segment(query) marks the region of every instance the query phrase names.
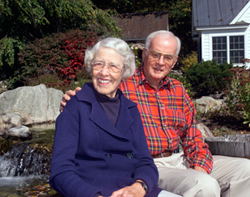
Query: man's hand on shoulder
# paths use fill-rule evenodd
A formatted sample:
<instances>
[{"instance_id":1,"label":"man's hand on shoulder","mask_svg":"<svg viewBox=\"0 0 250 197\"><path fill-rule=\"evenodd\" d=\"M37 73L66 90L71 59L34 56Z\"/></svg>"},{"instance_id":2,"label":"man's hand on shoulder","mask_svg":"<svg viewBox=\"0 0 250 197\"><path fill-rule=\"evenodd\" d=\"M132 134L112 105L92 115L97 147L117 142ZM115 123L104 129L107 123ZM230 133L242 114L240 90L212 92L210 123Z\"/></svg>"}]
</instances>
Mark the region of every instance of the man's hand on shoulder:
<instances>
[{"instance_id":1,"label":"man's hand on shoulder","mask_svg":"<svg viewBox=\"0 0 250 197\"><path fill-rule=\"evenodd\" d=\"M72 95L73 97L76 93L77 92L81 90L81 89L82 88L78 87L73 91L74 90L70 90L66 91L62 98L61 102L60 103L60 111L61 113L66 105L67 101L69 101Z\"/></svg>"},{"instance_id":2,"label":"man's hand on shoulder","mask_svg":"<svg viewBox=\"0 0 250 197\"><path fill-rule=\"evenodd\" d=\"M206 170L199 166L195 166L194 169L194 170L199 171L201 171L207 174L209 173L206 171Z\"/></svg>"}]
</instances>

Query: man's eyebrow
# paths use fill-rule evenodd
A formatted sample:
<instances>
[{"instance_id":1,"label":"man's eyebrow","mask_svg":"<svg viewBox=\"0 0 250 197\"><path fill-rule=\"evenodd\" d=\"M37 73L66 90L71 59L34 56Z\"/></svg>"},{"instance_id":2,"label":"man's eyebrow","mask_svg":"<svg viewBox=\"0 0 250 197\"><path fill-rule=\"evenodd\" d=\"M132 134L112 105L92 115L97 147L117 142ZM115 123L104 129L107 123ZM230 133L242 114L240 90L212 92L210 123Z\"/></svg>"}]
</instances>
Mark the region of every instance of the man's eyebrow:
<instances>
[{"instance_id":1,"label":"man's eyebrow","mask_svg":"<svg viewBox=\"0 0 250 197\"><path fill-rule=\"evenodd\" d=\"M173 54L169 54L161 52L155 50L151 50L158 53L159 53L163 55L167 55L174 56Z\"/></svg>"}]
</instances>

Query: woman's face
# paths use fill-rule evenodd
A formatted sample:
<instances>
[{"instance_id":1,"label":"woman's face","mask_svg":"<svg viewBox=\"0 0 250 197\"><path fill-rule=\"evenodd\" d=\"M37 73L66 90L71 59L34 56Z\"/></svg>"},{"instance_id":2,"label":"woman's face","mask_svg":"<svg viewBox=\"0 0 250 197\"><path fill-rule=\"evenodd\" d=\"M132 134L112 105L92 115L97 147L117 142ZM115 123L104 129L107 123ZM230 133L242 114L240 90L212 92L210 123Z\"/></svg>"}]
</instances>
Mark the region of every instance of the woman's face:
<instances>
[{"instance_id":1,"label":"woman's face","mask_svg":"<svg viewBox=\"0 0 250 197\"><path fill-rule=\"evenodd\" d=\"M97 52L95 57L92 63L92 78L93 84L95 88L99 93L108 96L106 97L114 98L116 94L116 92L121 81L123 72L123 66L124 58L117 52L113 49L104 47L101 47Z\"/></svg>"}]
</instances>

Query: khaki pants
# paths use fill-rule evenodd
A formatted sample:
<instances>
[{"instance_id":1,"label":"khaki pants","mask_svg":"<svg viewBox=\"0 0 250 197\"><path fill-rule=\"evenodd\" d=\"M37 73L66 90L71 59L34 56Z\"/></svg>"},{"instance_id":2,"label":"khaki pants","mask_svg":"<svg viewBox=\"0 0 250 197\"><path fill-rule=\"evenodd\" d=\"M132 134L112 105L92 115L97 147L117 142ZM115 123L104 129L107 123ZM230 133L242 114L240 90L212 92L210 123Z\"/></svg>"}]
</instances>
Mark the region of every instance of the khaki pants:
<instances>
[{"instance_id":1,"label":"khaki pants","mask_svg":"<svg viewBox=\"0 0 250 197\"><path fill-rule=\"evenodd\" d=\"M158 169L159 173L159 187L170 192L181 195L185 197L195 197L193 196L202 197L220 197L218 196L227 197L246 197L250 196L250 161L249 159L221 156L213 156L214 162L213 169L210 175L203 172L196 171L190 168L188 163L185 158L183 152L181 153L176 153L169 157L153 159Z\"/></svg>"}]
</instances>

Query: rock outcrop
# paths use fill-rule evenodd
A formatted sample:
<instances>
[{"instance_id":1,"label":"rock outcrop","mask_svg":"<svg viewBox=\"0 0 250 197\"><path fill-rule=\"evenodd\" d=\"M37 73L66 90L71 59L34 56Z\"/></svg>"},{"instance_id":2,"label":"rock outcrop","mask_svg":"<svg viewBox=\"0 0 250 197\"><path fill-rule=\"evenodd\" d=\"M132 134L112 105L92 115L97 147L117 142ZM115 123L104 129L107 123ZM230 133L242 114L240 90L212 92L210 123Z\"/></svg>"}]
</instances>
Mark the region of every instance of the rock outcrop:
<instances>
[{"instance_id":1,"label":"rock outcrop","mask_svg":"<svg viewBox=\"0 0 250 197\"><path fill-rule=\"evenodd\" d=\"M13 117L19 115L22 119L22 125L28 125L38 123L51 122L55 121L59 113L60 102L63 95L63 91L52 88L46 88L45 84L41 84L37 86L26 86L17 88L13 90L7 91L1 94L0 95L0 134L10 128L15 127L22 126L18 123L16 124L12 124L11 121L13 118L9 116L12 112Z\"/></svg>"},{"instance_id":2,"label":"rock outcrop","mask_svg":"<svg viewBox=\"0 0 250 197\"><path fill-rule=\"evenodd\" d=\"M213 99L212 97L206 96L202 96L202 97L194 101L194 106L195 104L196 110L197 112L204 113L218 111L223 107L225 106L225 101L222 99Z\"/></svg>"}]
</instances>

